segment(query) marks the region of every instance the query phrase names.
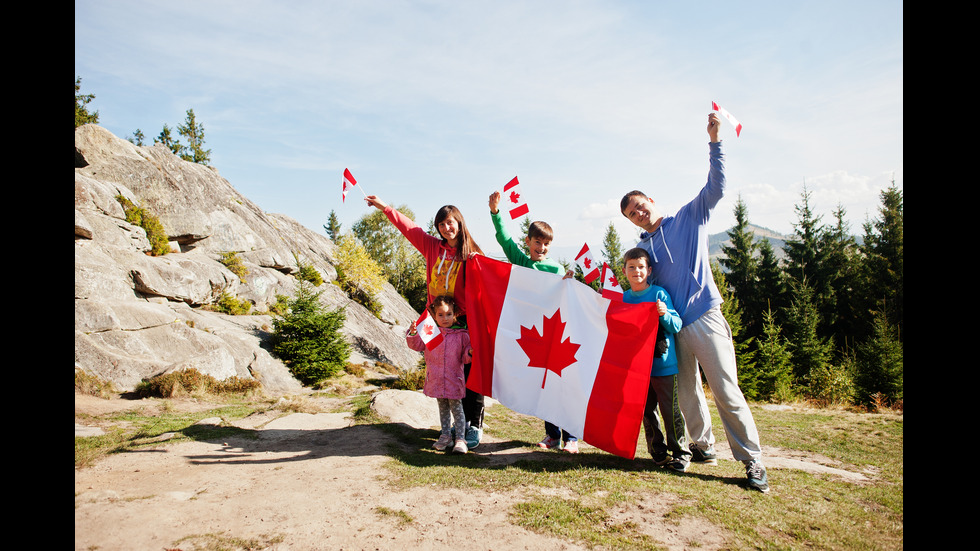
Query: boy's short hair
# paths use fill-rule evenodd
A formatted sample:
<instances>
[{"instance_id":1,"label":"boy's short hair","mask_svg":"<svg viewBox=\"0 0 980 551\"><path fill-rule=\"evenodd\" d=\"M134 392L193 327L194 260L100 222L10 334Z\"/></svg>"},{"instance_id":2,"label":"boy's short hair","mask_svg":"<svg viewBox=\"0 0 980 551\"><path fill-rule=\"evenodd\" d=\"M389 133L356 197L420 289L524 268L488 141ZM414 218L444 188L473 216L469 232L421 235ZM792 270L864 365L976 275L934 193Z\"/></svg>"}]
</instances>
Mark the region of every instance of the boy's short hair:
<instances>
[{"instance_id":1,"label":"boy's short hair","mask_svg":"<svg viewBox=\"0 0 980 551\"><path fill-rule=\"evenodd\" d=\"M625 209L629 204L632 197L637 196L641 197L646 200L649 200L649 197L644 193L638 190L634 190L629 192L622 198L621 203L621 213L625 215Z\"/></svg>"},{"instance_id":2,"label":"boy's short hair","mask_svg":"<svg viewBox=\"0 0 980 551\"><path fill-rule=\"evenodd\" d=\"M630 249L624 253L623 258L623 266L625 267L626 263L630 260L645 259L648 267L651 265L650 257L646 250L638 247L635 247Z\"/></svg>"},{"instance_id":3,"label":"boy's short hair","mask_svg":"<svg viewBox=\"0 0 980 551\"><path fill-rule=\"evenodd\" d=\"M538 238L544 239L549 241L553 240L553 231L550 225L542 221L534 221L529 225L527 237L531 239Z\"/></svg>"},{"instance_id":4,"label":"boy's short hair","mask_svg":"<svg viewBox=\"0 0 980 551\"><path fill-rule=\"evenodd\" d=\"M435 317L435 311L436 307L443 305L448 305L452 310L454 314L456 312L455 301L453 297L446 295L440 295L435 297L434 297L428 308L431 315Z\"/></svg>"}]
</instances>

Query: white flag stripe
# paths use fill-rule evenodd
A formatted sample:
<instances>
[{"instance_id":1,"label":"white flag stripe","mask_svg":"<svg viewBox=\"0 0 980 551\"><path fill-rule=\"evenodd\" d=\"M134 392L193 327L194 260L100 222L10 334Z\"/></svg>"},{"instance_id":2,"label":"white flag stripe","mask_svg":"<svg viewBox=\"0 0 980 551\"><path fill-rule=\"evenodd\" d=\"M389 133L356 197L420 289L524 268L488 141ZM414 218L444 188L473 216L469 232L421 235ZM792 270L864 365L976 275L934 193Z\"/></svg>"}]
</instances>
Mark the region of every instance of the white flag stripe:
<instances>
[{"instance_id":1,"label":"white flag stripe","mask_svg":"<svg viewBox=\"0 0 980 551\"><path fill-rule=\"evenodd\" d=\"M494 396L513 410L548 420L579 438L583 435L588 402L606 340L605 313L609 303L588 286L574 280L557 278L552 274L514 266L512 271L497 331L493 378ZM581 345L575 353L576 362L564 368L561 375L541 367L530 367L528 356L517 341L522 337L521 326L544 333L544 318L550 318L560 309L565 326L561 341L570 338L572 343Z\"/></svg>"}]
</instances>

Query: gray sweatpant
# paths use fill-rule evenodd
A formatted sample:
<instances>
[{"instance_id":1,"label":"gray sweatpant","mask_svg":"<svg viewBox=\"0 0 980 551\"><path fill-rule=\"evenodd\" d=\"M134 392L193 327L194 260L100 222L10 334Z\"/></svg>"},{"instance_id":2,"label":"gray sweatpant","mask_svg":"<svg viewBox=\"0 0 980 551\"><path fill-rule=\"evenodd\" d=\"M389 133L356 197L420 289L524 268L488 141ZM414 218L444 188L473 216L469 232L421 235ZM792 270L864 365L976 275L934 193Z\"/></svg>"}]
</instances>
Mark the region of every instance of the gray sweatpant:
<instances>
[{"instance_id":1,"label":"gray sweatpant","mask_svg":"<svg viewBox=\"0 0 980 551\"><path fill-rule=\"evenodd\" d=\"M761 446L755 422L747 403L738 385L735 353L730 328L719 307L714 307L691 324L685 326L676 334L678 369L678 387L680 406L684 416L691 441L704 451L715 442L711 429L711 419L699 373L699 366L711 390L735 460L744 462L761 459Z\"/></svg>"}]
</instances>

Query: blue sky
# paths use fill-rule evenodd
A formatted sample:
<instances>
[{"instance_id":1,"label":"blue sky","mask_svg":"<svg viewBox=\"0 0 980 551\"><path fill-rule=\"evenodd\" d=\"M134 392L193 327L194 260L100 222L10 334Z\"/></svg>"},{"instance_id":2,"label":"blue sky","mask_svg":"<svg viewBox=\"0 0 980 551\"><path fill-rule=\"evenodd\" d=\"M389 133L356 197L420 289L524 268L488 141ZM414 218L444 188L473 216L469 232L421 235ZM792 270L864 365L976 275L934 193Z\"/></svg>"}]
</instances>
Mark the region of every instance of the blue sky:
<instances>
[{"instance_id":1,"label":"blue sky","mask_svg":"<svg viewBox=\"0 0 980 551\"><path fill-rule=\"evenodd\" d=\"M853 234L878 210L880 192L894 180L903 190L903 3L894 1L757 2L553 1L332 1L169 0L163 3L104 0L75 1L75 75L82 78L82 93L94 94L101 125L124 139L140 128L150 143L166 123L175 130L191 108L204 128L212 163L233 186L267 211L286 214L319 233L333 209L346 229L369 210L357 188L341 203L342 171L349 167L363 190L395 205L407 204L424 225L444 203L459 206L483 251L499 257L488 213L487 196L518 175L533 218L545 220L557 230L552 257L571 259L585 241L598 251L608 223L614 222L626 247L635 243L637 230L619 214L618 201L630 189L644 190L669 214L694 197L707 177L707 116L716 100L744 124L740 137L726 121L722 129L729 188L713 215L710 230L719 233L734 224L733 208L738 195L746 202L750 222L790 234L805 181L814 211L828 224L837 205L845 207Z\"/></svg>"}]
</instances>

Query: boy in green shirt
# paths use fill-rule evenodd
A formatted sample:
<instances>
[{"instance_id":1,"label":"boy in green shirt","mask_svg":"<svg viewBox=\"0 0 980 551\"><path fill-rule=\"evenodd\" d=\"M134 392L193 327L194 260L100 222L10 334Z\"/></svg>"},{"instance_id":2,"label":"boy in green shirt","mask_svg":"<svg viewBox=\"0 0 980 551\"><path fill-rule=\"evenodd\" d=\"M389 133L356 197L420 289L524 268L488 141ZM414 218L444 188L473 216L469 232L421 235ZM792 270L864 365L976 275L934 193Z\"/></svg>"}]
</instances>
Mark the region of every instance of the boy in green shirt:
<instances>
[{"instance_id":1,"label":"boy in green shirt","mask_svg":"<svg viewBox=\"0 0 980 551\"><path fill-rule=\"evenodd\" d=\"M565 273L564 277L570 277L574 274L558 262L546 257L553 237L552 227L543 221L535 221L530 224L525 242L530 255L526 254L514 240L504 226L502 217L499 211L501 196L500 191L496 191L488 198L491 217L496 233L496 240L501 246L507 259L513 264L532 269L558 274ZM546 436L538 445L543 448L549 449L561 446L568 453L578 453L577 438L547 421L545 423Z\"/></svg>"}]
</instances>

